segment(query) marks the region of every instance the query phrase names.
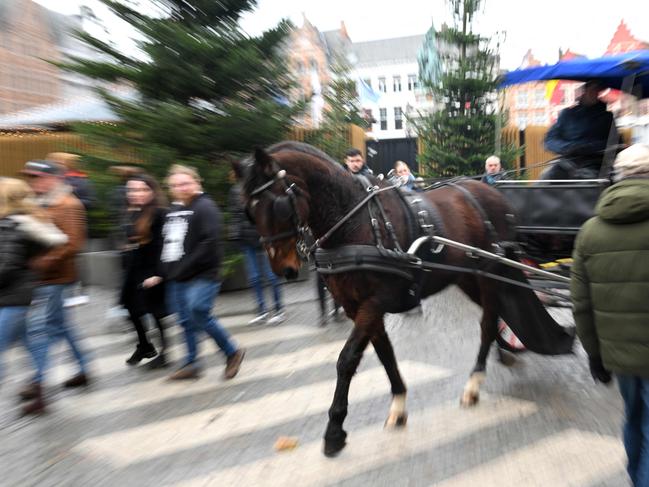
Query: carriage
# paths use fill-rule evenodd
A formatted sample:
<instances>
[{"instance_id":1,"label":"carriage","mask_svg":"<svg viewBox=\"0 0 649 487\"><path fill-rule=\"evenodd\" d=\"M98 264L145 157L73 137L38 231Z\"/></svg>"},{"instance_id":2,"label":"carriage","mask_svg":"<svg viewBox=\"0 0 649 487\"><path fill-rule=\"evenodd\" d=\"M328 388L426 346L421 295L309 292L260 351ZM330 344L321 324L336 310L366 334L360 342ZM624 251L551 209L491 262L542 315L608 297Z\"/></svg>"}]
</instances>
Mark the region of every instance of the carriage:
<instances>
[{"instance_id":1,"label":"carriage","mask_svg":"<svg viewBox=\"0 0 649 487\"><path fill-rule=\"evenodd\" d=\"M553 267L564 274L567 267L566 262L571 255L574 239L583 223L593 215L595 206L600 195L612 182L612 165L616 152L623 147L609 137L609 145L602 154L602 166L597 178L588 179L550 180L531 180L524 177L527 171L523 169L523 177L519 179L502 179L494 185L505 197L515 210L517 218L517 239L530 261L540 263L551 261L565 264ZM649 98L649 51L638 51L594 59L576 59L560 62L554 65L535 67L508 72L501 80L501 87L537 81L560 80L582 81L597 80L603 87L616 89L640 99ZM534 167L553 165L558 160L552 160ZM562 287L562 283L556 282L557 287Z\"/></svg>"}]
</instances>

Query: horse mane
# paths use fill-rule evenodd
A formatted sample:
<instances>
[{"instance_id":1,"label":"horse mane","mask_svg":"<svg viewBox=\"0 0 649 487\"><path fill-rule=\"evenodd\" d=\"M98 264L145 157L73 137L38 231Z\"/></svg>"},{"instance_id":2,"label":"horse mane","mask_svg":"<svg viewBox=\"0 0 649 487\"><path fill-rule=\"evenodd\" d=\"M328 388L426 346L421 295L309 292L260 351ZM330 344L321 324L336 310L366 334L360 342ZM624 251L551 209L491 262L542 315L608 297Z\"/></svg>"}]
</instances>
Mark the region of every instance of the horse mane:
<instances>
[{"instance_id":1,"label":"horse mane","mask_svg":"<svg viewBox=\"0 0 649 487\"><path fill-rule=\"evenodd\" d=\"M270 146L266 150L269 155L274 155L283 152L296 152L317 158L333 171L333 176L339 176L347 174L343 167L324 152L317 148L306 143L293 141L283 141ZM256 188L267 181L269 179L262 174L248 170L244 182L244 190L249 194ZM254 156L250 155L243 159L242 163L250 169L254 164Z\"/></svg>"},{"instance_id":2,"label":"horse mane","mask_svg":"<svg viewBox=\"0 0 649 487\"><path fill-rule=\"evenodd\" d=\"M313 146L303 142L291 141L283 141L270 146L267 150L268 153L272 155L281 151L294 151L317 157L318 158L334 167L334 168L342 170L342 166L323 151Z\"/></svg>"}]
</instances>

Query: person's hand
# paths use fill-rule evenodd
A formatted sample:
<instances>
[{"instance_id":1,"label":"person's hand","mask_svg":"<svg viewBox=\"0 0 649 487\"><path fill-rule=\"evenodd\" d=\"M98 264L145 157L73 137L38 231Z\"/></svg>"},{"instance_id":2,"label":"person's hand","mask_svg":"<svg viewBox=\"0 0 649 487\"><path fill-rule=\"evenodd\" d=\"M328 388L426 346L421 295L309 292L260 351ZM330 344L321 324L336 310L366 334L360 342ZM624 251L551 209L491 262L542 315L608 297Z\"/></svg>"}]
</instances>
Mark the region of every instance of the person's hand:
<instances>
[{"instance_id":1,"label":"person's hand","mask_svg":"<svg viewBox=\"0 0 649 487\"><path fill-rule=\"evenodd\" d=\"M153 287L161 283L163 279L159 276L153 276L146 279L142 282L142 287L146 289Z\"/></svg>"},{"instance_id":2,"label":"person's hand","mask_svg":"<svg viewBox=\"0 0 649 487\"><path fill-rule=\"evenodd\" d=\"M601 357L589 357L589 366L591 375L596 382L602 382L603 384L607 384L611 382L612 377L610 372L604 368Z\"/></svg>"}]
</instances>

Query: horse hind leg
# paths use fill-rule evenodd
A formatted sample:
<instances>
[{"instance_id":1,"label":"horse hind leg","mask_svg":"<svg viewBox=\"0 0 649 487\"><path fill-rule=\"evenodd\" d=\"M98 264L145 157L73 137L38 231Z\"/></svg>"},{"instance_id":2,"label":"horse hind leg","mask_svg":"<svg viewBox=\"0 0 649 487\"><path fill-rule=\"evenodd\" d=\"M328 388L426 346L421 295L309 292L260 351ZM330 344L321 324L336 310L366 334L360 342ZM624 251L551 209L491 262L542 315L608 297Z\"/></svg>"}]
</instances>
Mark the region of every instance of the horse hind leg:
<instances>
[{"instance_id":1,"label":"horse hind leg","mask_svg":"<svg viewBox=\"0 0 649 487\"><path fill-rule=\"evenodd\" d=\"M385 428L391 428L402 427L406 425L408 416L406 410L406 387L399 372L393 348L385 329L382 327L376 334L372 336L371 341L379 359L383 365L390 381L391 386L392 398L388 416L385 423Z\"/></svg>"},{"instance_id":2,"label":"horse hind leg","mask_svg":"<svg viewBox=\"0 0 649 487\"><path fill-rule=\"evenodd\" d=\"M476 290L474 286L467 294L475 301L482 305L483 311L482 319L480 323L481 329L481 342L477 358L476 363L464 388L460 403L464 407L468 407L476 405L479 400L480 387L486 378L486 364L488 355L491 345L496 338L498 317L496 297L488 289L488 283L484 283L479 286L480 301L477 301L475 293ZM462 290L468 291L463 286Z\"/></svg>"}]
</instances>

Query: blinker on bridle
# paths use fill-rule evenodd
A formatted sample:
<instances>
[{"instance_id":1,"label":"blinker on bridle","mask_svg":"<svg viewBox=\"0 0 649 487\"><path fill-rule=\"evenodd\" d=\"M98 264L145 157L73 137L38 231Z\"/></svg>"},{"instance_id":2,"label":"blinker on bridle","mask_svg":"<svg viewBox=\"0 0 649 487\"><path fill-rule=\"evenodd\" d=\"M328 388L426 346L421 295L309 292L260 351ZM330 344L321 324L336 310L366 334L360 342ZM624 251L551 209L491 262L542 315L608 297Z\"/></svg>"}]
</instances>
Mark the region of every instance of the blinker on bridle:
<instances>
[{"instance_id":1,"label":"blinker on bridle","mask_svg":"<svg viewBox=\"0 0 649 487\"><path fill-rule=\"evenodd\" d=\"M310 230L307 225L302 222L296 205L297 196L301 193L300 188L294 183L288 184L286 180L286 171L282 169L276 172L270 180L251 191L250 198L269 192L273 201L273 213L279 216L283 220L292 220L292 229L265 237L260 237L260 243L263 245L271 244L276 241L285 239L297 236L297 252L301 259L308 260L308 253L309 247L306 241L306 237L310 234ZM272 186L279 181L283 182L285 195L279 196L269 191ZM245 211L250 215L249 207Z\"/></svg>"}]
</instances>

